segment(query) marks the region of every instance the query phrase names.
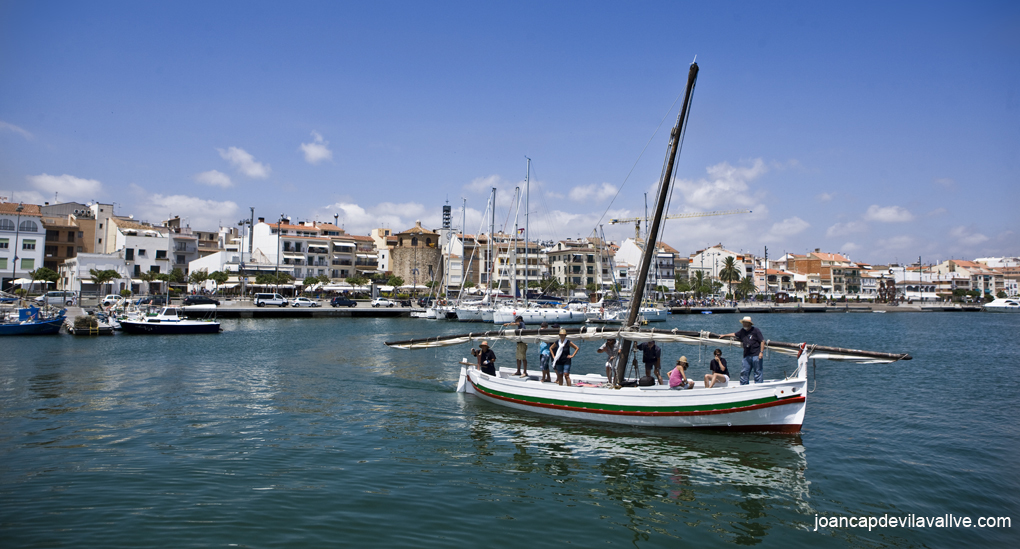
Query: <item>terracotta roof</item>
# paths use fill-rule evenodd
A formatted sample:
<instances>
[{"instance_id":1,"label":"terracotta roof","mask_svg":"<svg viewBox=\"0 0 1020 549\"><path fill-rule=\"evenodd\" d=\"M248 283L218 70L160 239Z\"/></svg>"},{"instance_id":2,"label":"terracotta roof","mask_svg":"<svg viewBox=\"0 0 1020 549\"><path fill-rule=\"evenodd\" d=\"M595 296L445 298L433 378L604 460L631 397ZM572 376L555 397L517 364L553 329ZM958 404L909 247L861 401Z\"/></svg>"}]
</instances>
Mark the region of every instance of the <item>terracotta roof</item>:
<instances>
[{"instance_id":1,"label":"terracotta roof","mask_svg":"<svg viewBox=\"0 0 1020 549\"><path fill-rule=\"evenodd\" d=\"M374 244L374 238L370 236L360 235L347 235L348 237L358 241L373 242Z\"/></svg>"},{"instance_id":2,"label":"terracotta roof","mask_svg":"<svg viewBox=\"0 0 1020 549\"><path fill-rule=\"evenodd\" d=\"M41 210L39 205L31 204L23 204L23 208L20 214L23 216L41 216ZM20 203L8 202L0 203L0 213L16 215L19 214L16 210Z\"/></svg>"},{"instance_id":3,"label":"terracotta roof","mask_svg":"<svg viewBox=\"0 0 1020 549\"><path fill-rule=\"evenodd\" d=\"M849 260L843 256L839 254L835 254L820 252L813 252L809 255L812 255L820 259L827 261L832 261L849 262Z\"/></svg>"},{"instance_id":4,"label":"terracotta roof","mask_svg":"<svg viewBox=\"0 0 1020 549\"><path fill-rule=\"evenodd\" d=\"M114 217L110 219L121 229L133 229L139 231L156 231L162 234L170 230L164 226L155 226L147 223L143 223L127 218Z\"/></svg>"},{"instance_id":5,"label":"terracotta roof","mask_svg":"<svg viewBox=\"0 0 1020 549\"><path fill-rule=\"evenodd\" d=\"M416 221L415 226L402 232L397 234L428 234L433 235L438 233L429 230L422 227L421 221Z\"/></svg>"}]
</instances>

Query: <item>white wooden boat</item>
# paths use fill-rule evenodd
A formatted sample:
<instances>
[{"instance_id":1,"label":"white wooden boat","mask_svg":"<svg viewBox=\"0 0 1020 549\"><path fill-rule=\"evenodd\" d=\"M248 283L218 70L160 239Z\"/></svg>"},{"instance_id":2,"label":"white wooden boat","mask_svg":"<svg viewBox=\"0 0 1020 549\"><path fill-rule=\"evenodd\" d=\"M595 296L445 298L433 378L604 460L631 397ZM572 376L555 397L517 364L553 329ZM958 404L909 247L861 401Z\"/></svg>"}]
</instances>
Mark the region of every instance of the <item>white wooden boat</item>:
<instances>
[{"instance_id":1,"label":"white wooden boat","mask_svg":"<svg viewBox=\"0 0 1020 549\"><path fill-rule=\"evenodd\" d=\"M691 390L673 390L665 386L637 387L618 387L600 374L574 375L575 386L560 386L553 383L542 383L537 375L528 377L513 376L514 369L500 369L495 376L485 374L463 359L457 392L468 393L498 405L554 416L639 426L684 427L791 432L799 431L804 420L807 392L806 364L809 358L866 363L885 363L911 359L910 355L885 353L769 341L768 353L797 356L797 368L789 377L741 386L737 380L707 389L699 380ZM610 338L635 342L682 343L693 345L739 346L741 342L706 332L591 326L568 330L568 339L576 341L600 341ZM503 330L392 342L388 346L401 349L422 349L464 344L475 341L517 341L533 344L556 341L558 329L541 330ZM597 386L578 386L577 382L585 381Z\"/></svg>"},{"instance_id":2,"label":"white wooden boat","mask_svg":"<svg viewBox=\"0 0 1020 549\"><path fill-rule=\"evenodd\" d=\"M483 373L466 359L462 361L457 391L474 395L496 405L553 416L637 426L795 432L800 430L805 417L807 394L807 365L809 357L865 363L891 362L910 359L910 355L871 352L813 345L767 341L768 352L797 356L797 367L791 376L750 385L728 384L711 388L698 385L688 390L673 390L667 387L627 387L621 371L613 381L598 374L574 375L575 381L589 381L588 386L564 386L542 382L536 377L513 376L514 370L500 369L494 376ZM567 338L576 341L599 341L613 338L620 341L622 371L627 367L631 344L652 341L658 343L682 343L694 345L740 345L739 341L704 332L639 328L640 303L633 300L623 325L616 327L606 325L566 329ZM386 343L389 347L403 349L425 349L485 340L532 343L557 341L559 330L502 330L443 336ZM684 102L672 133L667 168L662 174L656 209L648 234L657 235L664 212L676 154L683 131L685 115L698 70L697 63L691 65ZM633 289L634 295L641 296L656 245L653 240L645 246L637 279ZM583 319L584 306L578 312Z\"/></svg>"}]
</instances>

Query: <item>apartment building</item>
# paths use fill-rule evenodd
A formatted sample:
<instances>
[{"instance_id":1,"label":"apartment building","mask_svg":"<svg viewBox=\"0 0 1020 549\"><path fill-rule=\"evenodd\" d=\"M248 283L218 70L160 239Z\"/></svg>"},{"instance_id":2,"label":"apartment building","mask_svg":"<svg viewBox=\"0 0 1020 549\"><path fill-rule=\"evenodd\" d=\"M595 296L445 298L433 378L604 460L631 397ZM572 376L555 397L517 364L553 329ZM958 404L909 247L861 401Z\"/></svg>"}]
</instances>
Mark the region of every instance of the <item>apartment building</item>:
<instances>
[{"instance_id":1,"label":"apartment building","mask_svg":"<svg viewBox=\"0 0 1020 549\"><path fill-rule=\"evenodd\" d=\"M28 273L43 266L45 258L44 247L46 232L42 220L42 214L39 205L7 202L0 204L0 287L6 290L10 290L14 281L20 278L30 278Z\"/></svg>"}]
</instances>

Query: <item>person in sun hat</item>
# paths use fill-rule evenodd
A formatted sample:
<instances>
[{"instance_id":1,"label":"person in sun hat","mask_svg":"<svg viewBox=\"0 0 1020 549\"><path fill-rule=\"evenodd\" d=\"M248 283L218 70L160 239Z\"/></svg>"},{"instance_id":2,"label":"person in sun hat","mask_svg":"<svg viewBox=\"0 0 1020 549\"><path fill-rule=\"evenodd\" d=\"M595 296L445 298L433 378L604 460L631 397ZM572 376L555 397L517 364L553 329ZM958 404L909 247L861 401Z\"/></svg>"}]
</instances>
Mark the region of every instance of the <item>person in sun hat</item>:
<instances>
[{"instance_id":1,"label":"person in sun hat","mask_svg":"<svg viewBox=\"0 0 1020 549\"><path fill-rule=\"evenodd\" d=\"M705 388L712 388L716 383L727 383L729 380L729 371L727 366L726 359L722 357L722 349L715 349L712 360L710 363L710 373L705 375Z\"/></svg>"},{"instance_id":2,"label":"person in sun hat","mask_svg":"<svg viewBox=\"0 0 1020 549\"><path fill-rule=\"evenodd\" d=\"M688 364L686 356L681 356L677 361L674 369L669 372L669 385L671 389L677 390L692 389L695 383L686 377L686 371Z\"/></svg>"},{"instance_id":3,"label":"person in sun hat","mask_svg":"<svg viewBox=\"0 0 1020 549\"><path fill-rule=\"evenodd\" d=\"M566 329L561 328L559 332L559 338L551 345L550 350L553 354L554 369L557 374L557 385L563 385L565 380L566 386L571 386L570 372L571 364L571 359L575 356L579 349L574 342L567 339L567 333ZM571 347L574 349L571 354Z\"/></svg>"},{"instance_id":4,"label":"person in sun hat","mask_svg":"<svg viewBox=\"0 0 1020 549\"><path fill-rule=\"evenodd\" d=\"M478 356L480 370L484 373L492 376L496 375L495 363L496 359L494 352L490 349L487 340L480 343L480 352Z\"/></svg>"},{"instance_id":5,"label":"person in sun hat","mask_svg":"<svg viewBox=\"0 0 1020 549\"><path fill-rule=\"evenodd\" d=\"M762 344L764 340L762 333L758 328L754 326L751 317L745 316L741 321L742 326L741 330L720 336L724 338L732 337L741 341L743 348L743 357L740 378L740 385L748 385L751 372L753 372L755 383L763 383L763 368L762 364L763 354Z\"/></svg>"}]
</instances>

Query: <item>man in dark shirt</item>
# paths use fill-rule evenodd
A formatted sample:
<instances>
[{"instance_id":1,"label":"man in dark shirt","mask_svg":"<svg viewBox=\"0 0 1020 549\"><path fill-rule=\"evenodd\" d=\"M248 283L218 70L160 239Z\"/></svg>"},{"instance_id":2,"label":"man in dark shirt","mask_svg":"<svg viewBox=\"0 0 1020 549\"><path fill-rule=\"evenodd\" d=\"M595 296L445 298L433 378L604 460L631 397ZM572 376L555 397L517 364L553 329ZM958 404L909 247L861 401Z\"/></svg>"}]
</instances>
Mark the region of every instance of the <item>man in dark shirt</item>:
<instances>
[{"instance_id":1,"label":"man in dark shirt","mask_svg":"<svg viewBox=\"0 0 1020 549\"><path fill-rule=\"evenodd\" d=\"M496 375L495 363L496 357L493 351L489 347L487 342L483 341L480 345L480 352L478 356L480 370L484 373L492 376Z\"/></svg>"},{"instance_id":2,"label":"man in dark shirt","mask_svg":"<svg viewBox=\"0 0 1020 549\"><path fill-rule=\"evenodd\" d=\"M762 364L763 352L762 345L764 339L760 330L753 326L750 316L745 316L741 321L742 329L736 332L719 336L724 338L733 337L741 341L743 348L743 358L740 379L740 384L746 386L749 382L749 374L753 370L755 383L763 383L763 368Z\"/></svg>"},{"instance_id":3,"label":"man in dark shirt","mask_svg":"<svg viewBox=\"0 0 1020 549\"><path fill-rule=\"evenodd\" d=\"M653 340L648 342L639 344L635 347L643 352L642 361L645 367L645 376L649 377L653 368L659 384L664 385L660 372L661 360L661 348L657 346Z\"/></svg>"}]
</instances>

